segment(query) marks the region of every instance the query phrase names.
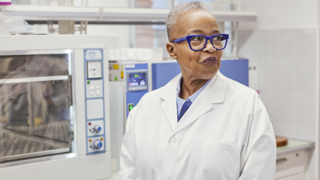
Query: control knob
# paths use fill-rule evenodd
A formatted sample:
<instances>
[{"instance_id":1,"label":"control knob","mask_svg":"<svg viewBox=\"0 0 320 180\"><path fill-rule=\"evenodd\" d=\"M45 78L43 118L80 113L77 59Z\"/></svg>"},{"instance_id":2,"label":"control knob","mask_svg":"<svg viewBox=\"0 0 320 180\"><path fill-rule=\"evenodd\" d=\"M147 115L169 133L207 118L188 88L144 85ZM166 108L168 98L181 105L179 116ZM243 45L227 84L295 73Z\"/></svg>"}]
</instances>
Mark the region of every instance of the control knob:
<instances>
[{"instance_id":1,"label":"control knob","mask_svg":"<svg viewBox=\"0 0 320 180\"><path fill-rule=\"evenodd\" d=\"M94 141L93 145L94 149L100 149L102 146L102 142L99 140L95 140L97 141Z\"/></svg>"},{"instance_id":2,"label":"control knob","mask_svg":"<svg viewBox=\"0 0 320 180\"><path fill-rule=\"evenodd\" d=\"M97 125L93 127L93 131L96 133L99 133L100 132L102 128L98 125Z\"/></svg>"}]
</instances>

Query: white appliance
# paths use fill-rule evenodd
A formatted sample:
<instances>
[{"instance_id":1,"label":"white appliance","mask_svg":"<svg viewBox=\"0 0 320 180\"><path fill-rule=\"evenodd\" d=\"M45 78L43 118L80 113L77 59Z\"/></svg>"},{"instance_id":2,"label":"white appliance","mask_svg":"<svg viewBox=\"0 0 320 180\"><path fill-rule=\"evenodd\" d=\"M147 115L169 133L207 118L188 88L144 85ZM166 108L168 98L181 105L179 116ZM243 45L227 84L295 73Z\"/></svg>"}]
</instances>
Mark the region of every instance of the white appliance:
<instances>
[{"instance_id":1,"label":"white appliance","mask_svg":"<svg viewBox=\"0 0 320 180\"><path fill-rule=\"evenodd\" d=\"M106 50L109 37L102 36L49 35L43 36L29 35L31 36L0 36L0 150L0 179L7 180L19 180L23 179L42 180L93 180L106 178L111 176L110 157L109 98L109 86L108 71L108 64Z\"/></svg>"}]
</instances>

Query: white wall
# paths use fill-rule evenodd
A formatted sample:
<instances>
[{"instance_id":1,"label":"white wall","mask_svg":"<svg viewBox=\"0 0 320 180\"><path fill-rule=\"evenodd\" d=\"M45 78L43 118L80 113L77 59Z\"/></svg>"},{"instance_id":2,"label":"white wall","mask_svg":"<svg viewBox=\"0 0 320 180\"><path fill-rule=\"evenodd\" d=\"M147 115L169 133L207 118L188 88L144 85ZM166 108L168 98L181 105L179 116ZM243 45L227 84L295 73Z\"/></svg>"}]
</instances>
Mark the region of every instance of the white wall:
<instances>
[{"instance_id":1,"label":"white wall","mask_svg":"<svg viewBox=\"0 0 320 180\"><path fill-rule=\"evenodd\" d=\"M286 136L291 138L315 141L315 133L316 111L315 107L316 89L316 42L315 38L316 32L316 28L306 28L304 29L284 29L240 31L239 36L240 37L239 56L248 58L252 61L258 62L259 90L261 93L261 97L268 109L276 134Z\"/></svg>"},{"instance_id":2,"label":"white wall","mask_svg":"<svg viewBox=\"0 0 320 180\"><path fill-rule=\"evenodd\" d=\"M258 16L256 22L248 23L240 23L240 27L238 49L238 56L249 58L249 60L258 63L258 70L259 90L261 93L261 98L267 107L276 135L280 135L295 139L314 141L319 140L316 136L318 130L317 126L317 114L318 94L316 85L318 80L317 73L317 44L318 0L270 0L266 1L246 0L242 0L242 11L256 11ZM316 180L316 164L317 150L312 155L312 159L307 176L307 180Z\"/></svg>"},{"instance_id":3,"label":"white wall","mask_svg":"<svg viewBox=\"0 0 320 180\"><path fill-rule=\"evenodd\" d=\"M240 23L240 27L243 29L279 29L298 28L296 27L303 28L314 27L317 20L318 11L317 4L317 0L270 0L266 1L248 0L241 0L242 4L242 10L254 11L258 13L258 18L256 23Z\"/></svg>"}]
</instances>

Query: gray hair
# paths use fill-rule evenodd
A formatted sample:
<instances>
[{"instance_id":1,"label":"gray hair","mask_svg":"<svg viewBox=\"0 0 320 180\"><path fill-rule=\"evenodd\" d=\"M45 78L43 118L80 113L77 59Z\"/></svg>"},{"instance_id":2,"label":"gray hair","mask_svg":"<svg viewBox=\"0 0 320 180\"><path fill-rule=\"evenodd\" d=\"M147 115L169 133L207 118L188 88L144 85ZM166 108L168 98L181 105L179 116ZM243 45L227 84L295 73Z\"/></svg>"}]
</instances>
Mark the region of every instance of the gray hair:
<instances>
[{"instance_id":1,"label":"gray hair","mask_svg":"<svg viewBox=\"0 0 320 180\"><path fill-rule=\"evenodd\" d=\"M203 10L209 12L211 15L211 12L209 8L205 6L206 5L198 1L192 1L194 2L182 3L174 7L170 12L167 18L166 24L167 26L167 32L169 40L170 42L170 36L174 28L176 23L180 16L189 11L194 10Z\"/></svg>"}]
</instances>

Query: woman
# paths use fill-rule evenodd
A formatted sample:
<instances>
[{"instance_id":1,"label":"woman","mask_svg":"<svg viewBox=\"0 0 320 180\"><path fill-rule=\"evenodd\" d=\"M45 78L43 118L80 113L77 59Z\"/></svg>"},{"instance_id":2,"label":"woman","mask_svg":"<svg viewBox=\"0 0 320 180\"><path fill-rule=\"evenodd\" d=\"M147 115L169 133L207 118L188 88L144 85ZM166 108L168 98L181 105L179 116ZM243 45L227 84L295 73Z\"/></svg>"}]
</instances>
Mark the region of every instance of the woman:
<instances>
[{"instance_id":1,"label":"woman","mask_svg":"<svg viewBox=\"0 0 320 180\"><path fill-rule=\"evenodd\" d=\"M169 41L167 45L167 50L170 56L178 61L182 72L162 88L145 95L129 115L122 146L120 163L121 167L120 175L122 180L156 180L160 179L183 180L274 180L276 155L276 147L274 133L266 109L255 91L225 77L218 71L221 64L222 51L225 47L229 35L221 34L217 22L208 9L201 2L191 2L178 5L172 9L167 20L167 26Z\"/></svg>"}]
</instances>

